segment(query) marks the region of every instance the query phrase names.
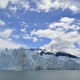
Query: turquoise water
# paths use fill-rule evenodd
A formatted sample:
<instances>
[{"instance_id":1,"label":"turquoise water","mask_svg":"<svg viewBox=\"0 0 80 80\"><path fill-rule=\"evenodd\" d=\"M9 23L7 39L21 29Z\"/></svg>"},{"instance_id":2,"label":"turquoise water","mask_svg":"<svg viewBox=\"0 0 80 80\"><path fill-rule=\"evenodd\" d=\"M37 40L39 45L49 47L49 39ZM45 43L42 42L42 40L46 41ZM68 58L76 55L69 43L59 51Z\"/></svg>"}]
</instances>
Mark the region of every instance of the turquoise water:
<instances>
[{"instance_id":1,"label":"turquoise water","mask_svg":"<svg viewBox=\"0 0 80 80\"><path fill-rule=\"evenodd\" d=\"M80 71L78 70L38 70L34 71L0 71L0 80L80 80Z\"/></svg>"}]
</instances>

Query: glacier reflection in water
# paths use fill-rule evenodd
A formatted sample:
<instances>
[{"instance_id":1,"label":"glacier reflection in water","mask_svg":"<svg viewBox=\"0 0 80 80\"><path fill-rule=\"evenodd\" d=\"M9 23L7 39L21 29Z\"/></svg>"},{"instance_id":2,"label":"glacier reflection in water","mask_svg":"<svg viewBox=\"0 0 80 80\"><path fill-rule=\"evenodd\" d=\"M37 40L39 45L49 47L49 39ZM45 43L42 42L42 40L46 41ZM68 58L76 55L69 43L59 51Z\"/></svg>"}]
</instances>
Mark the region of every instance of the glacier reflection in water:
<instances>
[{"instance_id":1,"label":"glacier reflection in water","mask_svg":"<svg viewBox=\"0 0 80 80\"><path fill-rule=\"evenodd\" d=\"M80 80L80 71L78 70L38 70L34 71L0 71L0 80Z\"/></svg>"}]
</instances>

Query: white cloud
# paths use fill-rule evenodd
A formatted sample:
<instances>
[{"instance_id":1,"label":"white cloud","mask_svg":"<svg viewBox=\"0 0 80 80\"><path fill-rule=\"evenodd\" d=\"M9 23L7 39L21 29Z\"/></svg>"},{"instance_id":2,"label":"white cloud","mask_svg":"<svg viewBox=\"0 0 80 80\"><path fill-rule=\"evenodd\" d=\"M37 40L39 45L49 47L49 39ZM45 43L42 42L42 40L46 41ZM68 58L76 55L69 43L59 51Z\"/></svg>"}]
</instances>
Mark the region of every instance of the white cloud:
<instances>
[{"instance_id":1,"label":"white cloud","mask_svg":"<svg viewBox=\"0 0 80 80\"><path fill-rule=\"evenodd\" d=\"M20 1L20 3L23 9L24 8L26 10L28 10L30 7L28 0L22 0L24 1Z\"/></svg>"},{"instance_id":2,"label":"white cloud","mask_svg":"<svg viewBox=\"0 0 80 80\"><path fill-rule=\"evenodd\" d=\"M33 42L34 42L38 41L37 37L34 37L29 34L24 34L23 37L24 39L29 40L33 40Z\"/></svg>"},{"instance_id":3,"label":"white cloud","mask_svg":"<svg viewBox=\"0 0 80 80\"><path fill-rule=\"evenodd\" d=\"M30 7L28 0L0 0L0 8L3 9L9 8L10 11L14 13L12 14L17 13L15 12L19 9L23 9L28 10ZM10 3L14 5L14 6L8 4ZM8 7L8 5L9 5L9 6Z\"/></svg>"},{"instance_id":4,"label":"white cloud","mask_svg":"<svg viewBox=\"0 0 80 80\"><path fill-rule=\"evenodd\" d=\"M0 0L0 8L4 9L5 8L8 6L9 2L15 3L19 0Z\"/></svg>"},{"instance_id":5,"label":"white cloud","mask_svg":"<svg viewBox=\"0 0 80 80\"><path fill-rule=\"evenodd\" d=\"M56 9L56 10L61 8L63 10L68 9L72 11L74 13L79 12L80 10L80 4L79 6L80 2L77 0L38 0L40 1L36 0L31 0L32 3L36 5L34 6L36 7L32 7L32 4L31 5L29 0L0 0L0 8L1 8L5 9L8 5L10 1L11 3L18 6L17 9L18 9L22 8L20 9L25 9L25 12L27 10L40 12L41 11L48 12L52 9ZM16 10L16 8L11 9L14 11Z\"/></svg>"},{"instance_id":6,"label":"white cloud","mask_svg":"<svg viewBox=\"0 0 80 80\"><path fill-rule=\"evenodd\" d=\"M31 33L32 36L36 35L37 36L42 38L46 38L51 39L51 43L50 41L49 43L42 46L41 47L41 48L45 48L49 49L53 47L55 49L63 51L71 52L73 54L78 54L80 50L77 48L78 47L74 45L74 43L78 43L76 44L80 43L80 34L79 36L80 33L76 30L80 30L79 25L77 25L79 20L77 20L73 18L72 18L65 17L61 18L59 22L55 22L50 24L48 29L41 30L43 29L37 30L33 30ZM70 50L72 51L68 51L68 49ZM72 52L76 51L75 52L75 53ZM71 31L66 31L69 30ZM75 23L76 21L76 25ZM73 30L70 30L71 29Z\"/></svg>"},{"instance_id":7,"label":"white cloud","mask_svg":"<svg viewBox=\"0 0 80 80\"><path fill-rule=\"evenodd\" d=\"M16 39L19 39L20 36L18 35L13 35L12 37Z\"/></svg>"},{"instance_id":8,"label":"white cloud","mask_svg":"<svg viewBox=\"0 0 80 80\"><path fill-rule=\"evenodd\" d=\"M80 9L79 2L76 0L77 1L73 0L40 0L40 1L35 3L37 3L37 9L40 10L47 12L51 10L52 9L59 9L60 8L64 10L64 9L68 9L74 12L75 13L79 11L80 11Z\"/></svg>"},{"instance_id":9,"label":"white cloud","mask_svg":"<svg viewBox=\"0 0 80 80\"><path fill-rule=\"evenodd\" d=\"M0 0L0 8L6 8L8 4L8 0Z\"/></svg>"},{"instance_id":10,"label":"white cloud","mask_svg":"<svg viewBox=\"0 0 80 80\"><path fill-rule=\"evenodd\" d=\"M35 42L39 40L35 37L32 37L34 43Z\"/></svg>"},{"instance_id":11,"label":"white cloud","mask_svg":"<svg viewBox=\"0 0 80 80\"><path fill-rule=\"evenodd\" d=\"M28 31L26 29L30 26L25 22L21 22L20 24L21 28L22 26L23 28L22 27L20 31L26 33Z\"/></svg>"},{"instance_id":12,"label":"white cloud","mask_svg":"<svg viewBox=\"0 0 80 80\"><path fill-rule=\"evenodd\" d=\"M2 26L6 25L4 21L0 20L0 26Z\"/></svg>"},{"instance_id":13,"label":"white cloud","mask_svg":"<svg viewBox=\"0 0 80 80\"><path fill-rule=\"evenodd\" d=\"M51 41L50 43L40 47L41 49L45 49L49 50L60 51L58 50L63 51L70 53L74 55L80 56L80 49L74 47L76 46L72 45L72 43L65 42L61 43L56 42L58 43L54 42L56 41Z\"/></svg>"},{"instance_id":14,"label":"white cloud","mask_svg":"<svg viewBox=\"0 0 80 80\"><path fill-rule=\"evenodd\" d=\"M19 26L25 27L29 27L27 23L25 22L20 22L21 25Z\"/></svg>"},{"instance_id":15,"label":"white cloud","mask_svg":"<svg viewBox=\"0 0 80 80\"><path fill-rule=\"evenodd\" d=\"M1 32L0 33L0 37L3 38L9 38L14 30L12 29L7 29Z\"/></svg>"},{"instance_id":16,"label":"white cloud","mask_svg":"<svg viewBox=\"0 0 80 80\"><path fill-rule=\"evenodd\" d=\"M23 37L25 39L31 39L31 36L28 34L24 34Z\"/></svg>"},{"instance_id":17,"label":"white cloud","mask_svg":"<svg viewBox=\"0 0 80 80\"><path fill-rule=\"evenodd\" d=\"M64 33L62 32L60 33L56 31L49 29L44 30L40 29L41 30L35 31L33 32L32 30L31 35L37 35L39 37L43 37L52 39L56 38L60 35Z\"/></svg>"},{"instance_id":18,"label":"white cloud","mask_svg":"<svg viewBox=\"0 0 80 80\"><path fill-rule=\"evenodd\" d=\"M23 45L19 44L18 44L8 40L0 39L0 48L10 48L8 49L14 48L25 47L25 45L21 44Z\"/></svg>"},{"instance_id":19,"label":"white cloud","mask_svg":"<svg viewBox=\"0 0 80 80\"><path fill-rule=\"evenodd\" d=\"M64 49L70 48L74 48L74 44L73 46L72 43L69 42L64 40L62 41L59 39L55 39L57 40L52 40L50 43L40 47L43 48L48 49L52 48L58 50L64 51ZM59 40L60 40L60 41L59 42Z\"/></svg>"},{"instance_id":20,"label":"white cloud","mask_svg":"<svg viewBox=\"0 0 80 80\"><path fill-rule=\"evenodd\" d=\"M78 25L79 24L78 20L74 19L76 18L63 17L64 18L61 18L59 22L54 22L49 25L49 28L52 29L52 28L56 29L58 26L59 28L57 29L62 29L63 31L63 29L68 30L70 29L75 30L79 30L80 28ZM74 23L77 21L77 23L75 25Z\"/></svg>"},{"instance_id":21,"label":"white cloud","mask_svg":"<svg viewBox=\"0 0 80 80\"><path fill-rule=\"evenodd\" d=\"M9 10L12 11L13 14L15 14L17 10L17 7L15 6L13 7L9 7Z\"/></svg>"},{"instance_id":22,"label":"white cloud","mask_svg":"<svg viewBox=\"0 0 80 80\"><path fill-rule=\"evenodd\" d=\"M21 29L21 33L22 32L26 33L26 28L22 28L24 29Z\"/></svg>"},{"instance_id":23,"label":"white cloud","mask_svg":"<svg viewBox=\"0 0 80 80\"><path fill-rule=\"evenodd\" d=\"M42 9L40 10L45 10L45 12L48 12L52 6L51 0L39 0L41 1L37 2L37 6L38 10Z\"/></svg>"},{"instance_id":24,"label":"white cloud","mask_svg":"<svg viewBox=\"0 0 80 80\"><path fill-rule=\"evenodd\" d=\"M75 20L75 18L64 17L60 19L61 22L68 23L70 24L74 22Z\"/></svg>"},{"instance_id":25,"label":"white cloud","mask_svg":"<svg viewBox=\"0 0 80 80\"><path fill-rule=\"evenodd\" d=\"M80 7L78 10L78 7L73 5L68 8L75 13L79 11Z\"/></svg>"}]
</instances>

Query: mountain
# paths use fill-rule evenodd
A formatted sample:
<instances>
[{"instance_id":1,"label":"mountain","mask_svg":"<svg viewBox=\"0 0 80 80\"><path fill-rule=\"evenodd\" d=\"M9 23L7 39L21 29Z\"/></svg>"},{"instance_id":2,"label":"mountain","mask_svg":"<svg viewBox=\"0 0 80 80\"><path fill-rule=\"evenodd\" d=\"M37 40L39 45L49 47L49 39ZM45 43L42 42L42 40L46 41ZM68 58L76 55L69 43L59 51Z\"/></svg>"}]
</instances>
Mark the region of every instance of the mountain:
<instances>
[{"instance_id":1,"label":"mountain","mask_svg":"<svg viewBox=\"0 0 80 80\"><path fill-rule=\"evenodd\" d=\"M65 69L75 69L73 70L78 69L80 69L80 58L71 54L65 52L59 51L56 52L52 51L48 51L45 49L38 49L40 48L34 49L33 48L29 49L20 48L18 49L6 49L0 50L0 69L3 70L49 70L62 69L60 70Z\"/></svg>"},{"instance_id":2,"label":"mountain","mask_svg":"<svg viewBox=\"0 0 80 80\"><path fill-rule=\"evenodd\" d=\"M71 58L80 58L76 56L68 53L67 52L59 51L55 52L57 53L51 52L47 52L45 49L41 51L40 54L41 55L45 54L48 55L55 55L56 57L63 56Z\"/></svg>"},{"instance_id":3,"label":"mountain","mask_svg":"<svg viewBox=\"0 0 80 80\"><path fill-rule=\"evenodd\" d=\"M73 55L65 52L58 51L58 53L57 51L55 55L56 57L61 56L65 56L71 58L80 58L78 57Z\"/></svg>"}]
</instances>

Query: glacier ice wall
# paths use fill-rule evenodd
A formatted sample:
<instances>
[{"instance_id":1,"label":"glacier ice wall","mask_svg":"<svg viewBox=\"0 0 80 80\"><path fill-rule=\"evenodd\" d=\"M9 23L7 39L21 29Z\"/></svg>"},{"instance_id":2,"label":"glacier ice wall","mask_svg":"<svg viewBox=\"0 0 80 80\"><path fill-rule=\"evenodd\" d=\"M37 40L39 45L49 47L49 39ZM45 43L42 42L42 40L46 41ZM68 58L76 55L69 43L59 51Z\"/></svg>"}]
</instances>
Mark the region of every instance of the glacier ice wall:
<instances>
[{"instance_id":1,"label":"glacier ice wall","mask_svg":"<svg viewBox=\"0 0 80 80\"><path fill-rule=\"evenodd\" d=\"M54 53L53 54L53 55L46 54L40 55L40 52L43 50L36 50L38 49L32 50L34 49L28 49L20 48L18 49L11 49L7 50L9 49L4 49L0 51L0 69L3 70L48 70L63 69L80 69L80 59L76 58L71 58L64 56L62 56L56 57Z\"/></svg>"}]
</instances>

